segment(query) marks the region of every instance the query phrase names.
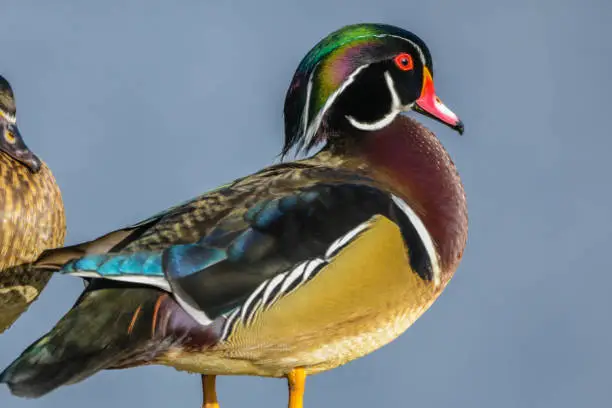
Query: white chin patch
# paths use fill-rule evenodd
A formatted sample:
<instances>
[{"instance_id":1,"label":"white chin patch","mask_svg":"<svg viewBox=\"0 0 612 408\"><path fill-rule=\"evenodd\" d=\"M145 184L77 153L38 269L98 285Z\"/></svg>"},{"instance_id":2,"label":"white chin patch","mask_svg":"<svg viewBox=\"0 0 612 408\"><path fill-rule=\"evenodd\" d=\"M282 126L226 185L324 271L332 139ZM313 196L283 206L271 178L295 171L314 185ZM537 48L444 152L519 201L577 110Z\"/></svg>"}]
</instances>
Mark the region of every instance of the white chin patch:
<instances>
[{"instance_id":1,"label":"white chin patch","mask_svg":"<svg viewBox=\"0 0 612 408\"><path fill-rule=\"evenodd\" d=\"M356 120L356 119L352 117L347 115L346 118L352 126L358 129L365 131L373 131L381 129L389 125L395 118L400 111L393 111L388 114L378 121L370 123L360 122Z\"/></svg>"},{"instance_id":2,"label":"white chin patch","mask_svg":"<svg viewBox=\"0 0 612 408\"><path fill-rule=\"evenodd\" d=\"M377 121L373 122L361 122L351 116L347 115L345 116L346 118L352 126L360 130L367 131L373 131L381 129L391 124L396 117L401 111L406 110L406 107L402 106L398 95L394 85L394 81L387 70L384 74L386 83L390 92L391 100L391 111Z\"/></svg>"}]
</instances>

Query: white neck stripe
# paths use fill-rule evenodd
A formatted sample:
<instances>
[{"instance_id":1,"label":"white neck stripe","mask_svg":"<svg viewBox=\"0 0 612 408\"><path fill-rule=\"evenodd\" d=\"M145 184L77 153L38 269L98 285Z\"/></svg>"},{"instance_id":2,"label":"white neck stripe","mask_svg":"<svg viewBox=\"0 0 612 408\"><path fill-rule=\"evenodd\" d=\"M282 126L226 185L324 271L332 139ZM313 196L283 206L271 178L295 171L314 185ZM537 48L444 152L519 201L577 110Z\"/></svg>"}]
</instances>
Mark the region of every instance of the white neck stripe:
<instances>
[{"instance_id":1,"label":"white neck stripe","mask_svg":"<svg viewBox=\"0 0 612 408\"><path fill-rule=\"evenodd\" d=\"M401 111L407 107L402 106L391 75L387 70L384 74L386 83L390 93L391 99L391 107L390 112L381 119L375 122L371 123L360 122L350 116L345 116L351 125L363 131L373 131L381 129L389 125Z\"/></svg>"},{"instance_id":2,"label":"white neck stripe","mask_svg":"<svg viewBox=\"0 0 612 408\"><path fill-rule=\"evenodd\" d=\"M425 248L431 263L434 284L437 286L440 284L441 270L437 251L433 239L420 218L405 201L394 195L390 195L394 202L399 208L408 218L417 232Z\"/></svg>"},{"instance_id":3,"label":"white neck stripe","mask_svg":"<svg viewBox=\"0 0 612 408\"><path fill-rule=\"evenodd\" d=\"M338 89L331 94L324 105L316 115L311 125L308 125L310 102L312 91L312 83L314 74L320 63L317 63L313 69L308 80L305 106L302 112L302 135L304 139L304 147L310 144L319 128L323 117L331 105L339 95L342 92L354 81L356 75L370 64L363 65L357 68ZM354 118L347 117L350 123L354 126L363 130L376 130L388 125L395 117L398 114L393 112L385 116L381 121L371 124L360 123L354 120ZM423 50L414 42L406 38L397 35L389 34L378 34L373 36L378 38L389 37L399 39L410 43L418 52L422 65L426 67L426 59ZM340 45L340 47L357 39L370 37L373 35L365 35L354 37L345 43Z\"/></svg>"}]
</instances>

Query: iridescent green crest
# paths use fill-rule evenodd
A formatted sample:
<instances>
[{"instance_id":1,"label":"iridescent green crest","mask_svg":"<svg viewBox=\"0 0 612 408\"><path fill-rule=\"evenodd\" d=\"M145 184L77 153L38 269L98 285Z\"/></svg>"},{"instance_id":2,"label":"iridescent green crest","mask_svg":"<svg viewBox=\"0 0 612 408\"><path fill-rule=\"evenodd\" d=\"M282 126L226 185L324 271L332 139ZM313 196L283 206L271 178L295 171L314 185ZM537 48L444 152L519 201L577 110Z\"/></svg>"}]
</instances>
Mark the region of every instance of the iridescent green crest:
<instances>
[{"instance_id":1,"label":"iridescent green crest","mask_svg":"<svg viewBox=\"0 0 612 408\"><path fill-rule=\"evenodd\" d=\"M351 78L365 61L373 62L389 57L389 41L409 41L424 52L422 57L427 65L431 65L431 58L424 43L415 35L398 27L381 24L357 24L344 27L321 40L301 61L295 73L285 99L285 126L286 140L284 154L295 144L309 149L315 141L314 136L320 124L322 117L342 88L351 82Z\"/></svg>"}]
</instances>

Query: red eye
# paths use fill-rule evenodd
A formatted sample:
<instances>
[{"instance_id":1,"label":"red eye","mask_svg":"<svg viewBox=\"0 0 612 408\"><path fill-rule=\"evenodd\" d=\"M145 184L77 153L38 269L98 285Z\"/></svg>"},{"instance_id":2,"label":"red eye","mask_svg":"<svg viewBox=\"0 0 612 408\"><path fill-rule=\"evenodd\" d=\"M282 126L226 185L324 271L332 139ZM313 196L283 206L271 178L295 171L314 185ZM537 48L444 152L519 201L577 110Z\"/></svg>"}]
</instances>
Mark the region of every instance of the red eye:
<instances>
[{"instance_id":1,"label":"red eye","mask_svg":"<svg viewBox=\"0 0 612 408\"><path fill-rule=\"evenodd\" d=\"M394 61L397 67L401 70L405 71L409 71L413 69L413 61L412 56L406 53L401 53L394 58Z\"/></svg>"}]
</instances>

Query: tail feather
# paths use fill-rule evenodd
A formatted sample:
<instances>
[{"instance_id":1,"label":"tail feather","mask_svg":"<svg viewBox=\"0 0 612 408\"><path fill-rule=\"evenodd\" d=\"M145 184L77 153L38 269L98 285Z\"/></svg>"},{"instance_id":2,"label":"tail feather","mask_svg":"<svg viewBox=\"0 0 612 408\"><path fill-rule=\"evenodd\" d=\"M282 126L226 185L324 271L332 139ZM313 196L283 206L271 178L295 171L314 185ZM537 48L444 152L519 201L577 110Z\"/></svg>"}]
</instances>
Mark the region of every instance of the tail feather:
<instances>
[{"instance_id":1,"label":"tail feather","mask_svg":"<svg viewBox=\"0 0 612 408\"><path fill-rule=\"evenodd\" d=\"M120 365L139 365L152 358L165 347L155 328L159 306L159 300L167 295L160 291L148 288L107 288L99 290L86 290L73 309L68 312L51 331L29 347L0 375L0 383L6 383L13 394L24 397L37 398L61 386L81 381L101 370ZM153 342L155 336L157 341Z\"/></svg>"}]
</instances>

